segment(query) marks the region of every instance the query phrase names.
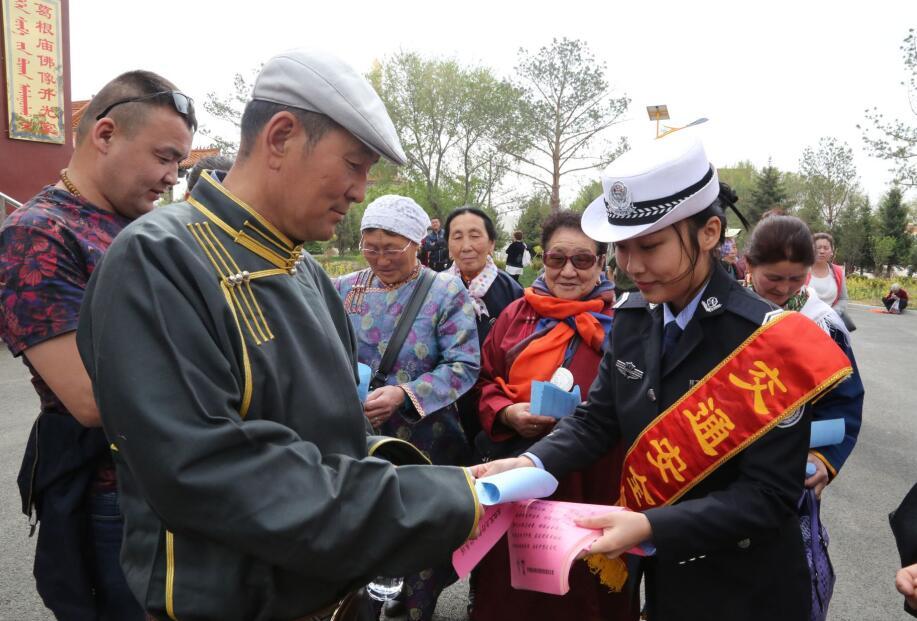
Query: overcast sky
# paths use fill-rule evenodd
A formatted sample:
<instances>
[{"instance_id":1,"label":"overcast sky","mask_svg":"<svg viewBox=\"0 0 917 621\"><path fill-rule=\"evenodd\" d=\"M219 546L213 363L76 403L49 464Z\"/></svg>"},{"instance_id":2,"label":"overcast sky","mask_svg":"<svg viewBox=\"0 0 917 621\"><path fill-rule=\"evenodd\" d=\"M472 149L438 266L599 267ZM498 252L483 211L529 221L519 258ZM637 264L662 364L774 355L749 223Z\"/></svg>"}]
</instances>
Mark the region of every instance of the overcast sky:
<instances>
[{"instance_id":1,"label":"overcast sky","mask_svg":"<svg viewBox=\"0 0 917 621\"><path fill-rule=\"evenodd\" d=\"M246 74L277 52L301 45L317 45L334 51L362 71L401 48L488 66L503 77L511 74L520 47L534 50L556 37L582 38L605 65L615 95L626 94L633 100L626 119L615 131L630 137L632 143L653 138L655 127L646 116L645 105L668 104L673 126L706 116L711 120L699 129L712 162L721 167L748 159L760 168L770 159L782 170L797 170L802 150L824 136L835 136L854 147L861 183L875 201L891 181L887 164L866 155L856 123L864 121L863 110L876 105L889 116L915 120L901 82L905 75L900 46L910 27L917 28L917 0L856 2L849 5L819 0L744 2L626 1L601 2L411 1L240 2L71 0L72 98L87 99L118 72L139 68L160 72L201 103L208 91L229 92L234 72ZM194 146L204 146L206 138L198 135Z\"/></svg>"}]
</instances>

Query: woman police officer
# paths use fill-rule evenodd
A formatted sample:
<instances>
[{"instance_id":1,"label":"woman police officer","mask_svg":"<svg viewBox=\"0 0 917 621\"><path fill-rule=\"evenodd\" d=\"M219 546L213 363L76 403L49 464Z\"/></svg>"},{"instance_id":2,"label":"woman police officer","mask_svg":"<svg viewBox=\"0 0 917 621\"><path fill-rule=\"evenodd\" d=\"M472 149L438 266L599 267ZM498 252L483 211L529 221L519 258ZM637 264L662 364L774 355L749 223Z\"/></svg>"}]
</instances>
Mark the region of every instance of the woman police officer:
<instances>
[{"instance_id":1,"label":"woman police officer","mask_svg":"<svg viewBox=\"0 0 917 621\"><path fill-rule=\"evenodd\" d=\"M580 525L605 531L591 547L589 560L608 582L624 582L623 563L614 559L643 542L656 553L643 560L648 618L652 621L726 619L801 621L808 619L810 604L809 576L795 506L802 493L809 436L809 418L801 406L850 373L849 361L826 334L799 313L783 313L730 279L712 255L722 238L720 183L699 142L691 137L673 136L627 153L611 164L602 175L603 195L590 205L583 217L583 230L596 240L614 243L617 262L633 279L639 290L616 303L615 321L597 377L584 404L521 457L475 466L475 477L535 464L559 476L586 466L619 440L628 448L623 465L620 503L628 509L581 521ZM819 352L819 363L810 367L797 351L801 337Z\"/></svg>"}]
</instances>

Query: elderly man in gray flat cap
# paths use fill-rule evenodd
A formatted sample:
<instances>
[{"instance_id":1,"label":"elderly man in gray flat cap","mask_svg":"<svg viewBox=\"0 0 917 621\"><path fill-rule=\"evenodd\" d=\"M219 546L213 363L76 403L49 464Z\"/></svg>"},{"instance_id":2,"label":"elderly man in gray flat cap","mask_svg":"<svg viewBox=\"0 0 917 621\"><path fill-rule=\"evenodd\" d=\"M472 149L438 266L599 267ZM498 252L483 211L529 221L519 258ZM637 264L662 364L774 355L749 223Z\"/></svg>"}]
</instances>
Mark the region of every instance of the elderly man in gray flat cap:
<instances>
[{"instance_id":1,"label":"elderly man in gray flat cap","mask_svg":"<svg viewBox=\"0 0 917 621\"><path fill-rule=\"evenodd\" d=\"M303 242L329 239L353 202L363 201L369 168L382 156L400 165L405 159L394 128L380 99L363 77L334 56L315 51L297 50L276 56L263 67L243 116L239 157L228 173L203 174L187 201L154 211L125 229L111 247L88 288L78 334L79 349L91 377L121 485L126 532L121 562L133 593L153 618L204 621L322 619L361 619L372 615L359 588L378 575L399 576L441 563L475 530L480 511L472 479L463 468L392 464L373 455L411 457L412 447L396 440L370 439L358 392L354 336L340 300L320 266L302 248Z\"/></svg>"}]
</instances>

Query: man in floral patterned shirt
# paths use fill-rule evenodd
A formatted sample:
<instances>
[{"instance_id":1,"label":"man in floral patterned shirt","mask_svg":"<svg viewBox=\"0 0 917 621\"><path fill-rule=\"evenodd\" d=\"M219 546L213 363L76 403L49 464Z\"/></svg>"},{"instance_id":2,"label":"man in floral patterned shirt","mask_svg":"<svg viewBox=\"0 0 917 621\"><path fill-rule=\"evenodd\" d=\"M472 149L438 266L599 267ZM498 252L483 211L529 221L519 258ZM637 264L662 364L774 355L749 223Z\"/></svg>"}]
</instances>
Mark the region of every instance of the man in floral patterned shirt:
<instances>
[{"instance_id":1,"label":"man in floral patterned shirt","mask_svg":"<svg viewBox=\"0 0 917 621\"><path fill-rule=\"evenodd\" d=\"M114 469L88 375L76 349L76 331L80 306L90 275L113 239L127 223L153 209L156 200L177 181L178 163L187 156L196 122L190 99L163 78L148 71L133 71L113 79L90 101L76 136L76 148L58 183L47 187L8 218L0 230L0 336L29 369L42 406L28 442L19 479L24 511L35 524L40 521L34 572L39 595L60 620L141 619L145 616L128 589L118 562L122 527Z\"/></svg>"}]
</instances>

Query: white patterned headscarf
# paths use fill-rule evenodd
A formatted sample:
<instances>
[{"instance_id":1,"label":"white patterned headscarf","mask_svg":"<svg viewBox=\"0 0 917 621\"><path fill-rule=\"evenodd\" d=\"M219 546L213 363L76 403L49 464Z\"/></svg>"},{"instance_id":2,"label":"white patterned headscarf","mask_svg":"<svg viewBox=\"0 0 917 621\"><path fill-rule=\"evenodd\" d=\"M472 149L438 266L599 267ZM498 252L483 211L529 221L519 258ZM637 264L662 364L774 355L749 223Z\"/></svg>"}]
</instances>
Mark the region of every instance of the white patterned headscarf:
<instances>
[{"instance_id":1,"label":"white patterned headscarf","mask_svg":"<svg viewBox=\"0 0 917 621\"><path fill-rule=\"evenodd\" d=\"M368 205L363 215L360 228L361 232L370 229L380 229L402 236L419 245L426 234L431 222L429 217L420 205L411 198L397 195L385 195L377 198Z\"/></svg>"}]
</instances>

